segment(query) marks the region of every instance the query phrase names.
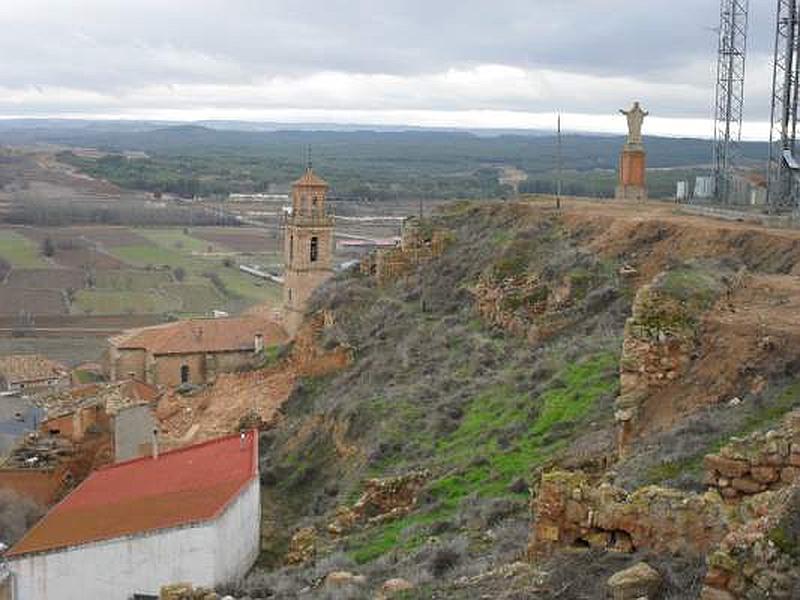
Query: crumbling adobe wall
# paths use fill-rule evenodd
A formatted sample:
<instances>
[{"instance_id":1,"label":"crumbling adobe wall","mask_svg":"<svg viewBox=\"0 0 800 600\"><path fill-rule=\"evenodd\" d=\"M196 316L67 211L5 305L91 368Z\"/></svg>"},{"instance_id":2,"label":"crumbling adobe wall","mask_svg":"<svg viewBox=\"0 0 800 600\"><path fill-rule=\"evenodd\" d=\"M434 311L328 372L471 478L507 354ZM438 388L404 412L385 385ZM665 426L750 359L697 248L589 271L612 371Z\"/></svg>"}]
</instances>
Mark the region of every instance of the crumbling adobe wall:
<instances>
[{"instance_id":1,"label":"crumbling adobe wall","mask_svg":"<svg viewBox=\"0 0 800 600\"><path fill-rule=\"evenodd\" d=\"M342 370L351 364L353 359L353 349L347 346L339 344L330 349L321 348L319 339L322 332L335 325L335 317L331 311L324 310L318 312L307 318L296 334L288 362L292 370L299 376L310 376L315 377L322 376Z\"/></svg>"},{"instance_id":2,"label":"crumbling adobe wall","mask_svg":"<svg viewBox=\"0 0 800 600\"><path fill-rule=\"evenodd\" d=\"M607 483L598 484L582 472L554 471L543 475L538 491L531 503L534 516L533 534L529 548L530 555L546 554L565 546L587 546L621 552L631 552L639 550L696 556L705 554L722 540L730 528L733 516L720 497L713 493L698 495L652 486L630 493Z\"/></svg>"},{"instance_id":3,"label":"crumbling adobe wall","mask_svg":"<svg viewBox=\"0 0 800 600\"><path fill-rule=\"evenodd\" d=\"M779 489L800 481L800 411L795 411L786 416L782 426L766 432L756 432L745 438L735 439L717 453L706 456L704 460L705 473L705 483L713 489L717 489L724 498L732 500L770 490Z\"/></svg>"}]
</instances>

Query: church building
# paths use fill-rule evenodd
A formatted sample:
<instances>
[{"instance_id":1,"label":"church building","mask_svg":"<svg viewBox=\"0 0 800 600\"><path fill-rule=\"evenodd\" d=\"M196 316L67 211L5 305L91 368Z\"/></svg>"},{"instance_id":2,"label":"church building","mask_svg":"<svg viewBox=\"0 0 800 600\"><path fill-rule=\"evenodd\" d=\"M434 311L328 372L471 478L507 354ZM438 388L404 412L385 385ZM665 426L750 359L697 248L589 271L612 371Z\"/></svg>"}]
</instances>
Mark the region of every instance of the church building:
<instances>
[{"instance_id":1,"label":"church building","mask_svg":"<svg viewBox=\"0 0 800 600\"><path fill-rule=\"evenodd\" d=\"M286 221L284 245L284 299L285 327L289 335L293 337L302 322L309 300L315 289L333 275L332 261L334 237L334 220L327 210L326 203L329 186L326 182L314 173L310 162L305 173L292 187L292 210Z\"/></svg>"}]
</instances>

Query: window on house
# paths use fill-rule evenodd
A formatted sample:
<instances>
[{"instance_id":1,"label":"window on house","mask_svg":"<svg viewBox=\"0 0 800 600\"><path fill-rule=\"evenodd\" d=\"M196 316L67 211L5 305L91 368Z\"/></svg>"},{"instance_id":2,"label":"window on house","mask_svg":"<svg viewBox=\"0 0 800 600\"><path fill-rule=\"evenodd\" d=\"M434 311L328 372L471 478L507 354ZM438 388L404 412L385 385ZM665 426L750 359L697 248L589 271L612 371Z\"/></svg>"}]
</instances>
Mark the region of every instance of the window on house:
<instances>
[{"instance_id":1,"label":"window on house","mask_svg":"<svg viewBox=\"0 0 800 600\"><path fill-rule=\"evenodd\" d=\"M315 263L318 259L318 248L319 244L318 237L312 236L310 244L310 261Z\"/></svg>"},{"instance_id":2,"label":"window on house","mask_svg":"<svg viewBox=\"0 0 800 600\"><path fill-rule=\"evenodd\" d=\"M182 385L183 384L189 383L190 375L190 369L188 365L182 365L180 371L180 376Z\"/></svg>"}]
</instances>

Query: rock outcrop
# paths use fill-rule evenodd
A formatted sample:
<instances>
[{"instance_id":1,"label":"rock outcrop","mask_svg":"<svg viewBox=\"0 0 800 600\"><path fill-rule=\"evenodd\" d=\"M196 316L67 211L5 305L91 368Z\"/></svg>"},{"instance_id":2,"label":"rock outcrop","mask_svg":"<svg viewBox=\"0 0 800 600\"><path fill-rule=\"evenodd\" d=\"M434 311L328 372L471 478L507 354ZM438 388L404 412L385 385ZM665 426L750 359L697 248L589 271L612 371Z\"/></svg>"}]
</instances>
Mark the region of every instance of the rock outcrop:
<instances>
[{"instance_id":1,"label":"rock outcrop","mask_svg":"<svg viewBox=\"0 0 800 600\"><path fill-rule=\"evenodd\" d=\"M646 563L642 562L629 568L614 574L607 583L611 600L637 600L655 598L662 584L662 578L659 572Z\"/></svg>"}]
</instances>

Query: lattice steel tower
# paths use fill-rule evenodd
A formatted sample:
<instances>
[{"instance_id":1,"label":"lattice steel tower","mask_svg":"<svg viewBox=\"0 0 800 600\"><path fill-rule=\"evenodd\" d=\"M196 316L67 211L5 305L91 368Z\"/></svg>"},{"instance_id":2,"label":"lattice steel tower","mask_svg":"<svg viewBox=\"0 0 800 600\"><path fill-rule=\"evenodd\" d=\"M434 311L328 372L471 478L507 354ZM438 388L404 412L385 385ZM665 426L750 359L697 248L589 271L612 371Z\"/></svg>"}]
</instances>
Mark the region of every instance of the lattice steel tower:
<instances>
[{"instance_id":1,"label":"lattice steel tower","mask_svg":"<svg viewBox=\"0 0 800 600\"><path fill-rule=\"evenodd\" d=\"M715 114L714 162L716 191L718 200L726 205L732 203L733 174L737 155L737 147L741 139L743 112L748 23L748 0L721 0Z\"/></svg>"},{"instance_id":2,"label":"lattice steel tower","mask_svg":"<svg viewBox=\"0 0 800 600\"><path fill-rule=\"evenodd\" d=\"M798 51L800 40L798 4L797 0L778 0L773 82L768 183L768 203L771 211L797 210L799 188L797 179L798 167L795 149L798 111L798 82L800 78L800 57Z\"/></svg>"}]
</instances>

